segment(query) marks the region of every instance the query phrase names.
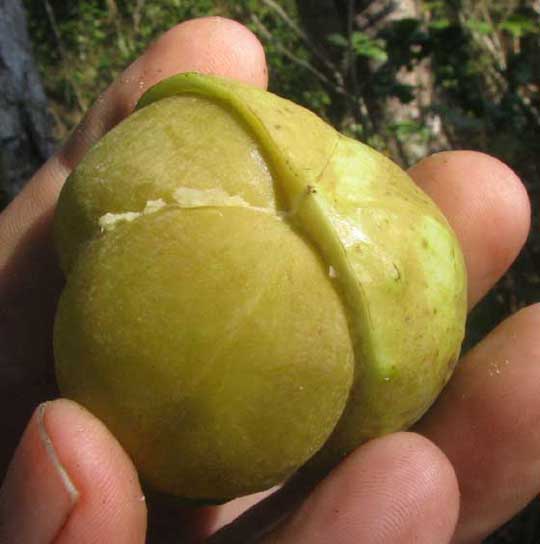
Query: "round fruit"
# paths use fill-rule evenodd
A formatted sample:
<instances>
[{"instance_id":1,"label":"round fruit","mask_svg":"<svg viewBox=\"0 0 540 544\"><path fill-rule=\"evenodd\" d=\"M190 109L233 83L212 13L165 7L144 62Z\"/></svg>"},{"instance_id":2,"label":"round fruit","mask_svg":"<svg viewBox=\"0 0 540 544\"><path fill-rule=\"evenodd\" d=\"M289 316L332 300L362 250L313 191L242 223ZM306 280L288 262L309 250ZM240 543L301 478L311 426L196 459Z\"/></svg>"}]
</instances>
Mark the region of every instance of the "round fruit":
<instances>
[{"instance_id":1,"label":"round fruit","mask_svg":"<svg viewBox=\"0 0 540 544\"><path fill-rule=\"evenodd\" d=\"M146 483L158 491L189 498L222 500L266 488L284 479L319 452L315 463L332 463L369 438L409 426L425 412L446 383L455 365L463 336L466 301L465 266L456 238L440 211L398 166L368 147L339 134L312 113L277 96L232 81L196 74L182 74L161 82L144 94L137 111L103 138L81 162L62 190L55 221L55 236L67 283L60 301L55 327L55 351L60 391L85 405L106 423L132 457Z\"/></svg>"}]
</instances>

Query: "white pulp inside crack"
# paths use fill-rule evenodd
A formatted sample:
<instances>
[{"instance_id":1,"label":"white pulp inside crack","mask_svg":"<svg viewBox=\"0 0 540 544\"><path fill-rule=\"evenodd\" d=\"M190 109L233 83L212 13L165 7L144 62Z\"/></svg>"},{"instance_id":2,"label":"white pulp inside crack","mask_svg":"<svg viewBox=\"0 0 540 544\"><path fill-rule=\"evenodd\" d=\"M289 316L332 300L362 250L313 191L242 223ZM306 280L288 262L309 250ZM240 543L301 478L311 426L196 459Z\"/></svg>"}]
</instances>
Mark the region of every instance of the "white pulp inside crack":
<instances>
[{"instance_id":1,"label":"white pulp inside crack","mask_svg":"<svg viewBox=\"0 0 540 544\"><path fill-rule=\"evenodd\" d=\"M180 186L172 194L172 202L167 202L161 198L156 200L149 200L142 211L134 211L115 213L106 213L99 218L98 223L101 232L108 232L113 230L119 223L130 222L142 216L150 214L169 206L177 206L181 208L188 208L211 207L217 208L222 207L238 207L245 208L275 216L276 218L280 218L284 215L271 208L252 206L239 195L231 195L221 188L203 189L199 189Z\"/></svg>"}]
</instances>

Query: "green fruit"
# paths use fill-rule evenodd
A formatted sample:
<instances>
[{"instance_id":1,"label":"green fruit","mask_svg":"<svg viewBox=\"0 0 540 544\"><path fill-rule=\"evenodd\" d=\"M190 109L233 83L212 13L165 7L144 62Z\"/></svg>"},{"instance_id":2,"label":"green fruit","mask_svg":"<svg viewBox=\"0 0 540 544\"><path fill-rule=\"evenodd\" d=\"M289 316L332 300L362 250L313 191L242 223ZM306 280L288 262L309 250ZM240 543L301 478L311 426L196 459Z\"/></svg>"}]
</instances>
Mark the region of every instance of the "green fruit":
<instances>
[{"instance_id":1,"label":"green fruit","mask_svg":"<svg viewBox=\"0 0 540 544\"><path fill-rule=\"evenodd\" d=\"M449 378L459 354L466 314L466 282L463 258L456 238L440 211L398 166L368 147L339 134L312 113L275 95L228 80L196 74L182 74L161 82L143 95L137 111L96 144L63 186L55 221L55 236L67 283L59 304L55 328L55 351L60 391L85 405L106 423L133 458L144 481L157 491L197 499L224 499L271 487L315 456L315 464L331 464L368 438L408 427L426 411Z\"/></svg>"}]
</instances>

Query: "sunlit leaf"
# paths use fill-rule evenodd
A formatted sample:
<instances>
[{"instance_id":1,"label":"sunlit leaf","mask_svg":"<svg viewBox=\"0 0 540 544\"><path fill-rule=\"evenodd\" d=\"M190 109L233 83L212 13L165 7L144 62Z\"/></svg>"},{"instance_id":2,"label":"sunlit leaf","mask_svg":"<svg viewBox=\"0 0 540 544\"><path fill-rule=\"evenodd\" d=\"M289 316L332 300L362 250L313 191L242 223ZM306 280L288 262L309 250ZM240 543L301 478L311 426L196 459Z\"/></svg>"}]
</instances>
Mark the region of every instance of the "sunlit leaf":
<instances>
[{"instance_id":1,"label":"sunlit leaf","mask_svg":"<svg viewBox=\"0 0 540 544\"><path fill-rule=\"evenodd\" d=\"M480 34L487 35L492 34L493 30L492 26L488 22L472 18L466 21L466 26L471 30Z\"/></svg>"},{"instance_id":2,"label":"sunlit leaf","mask_svg":"<svg viewBox=\"0 0 540 544\"><path fill-rule=\"evenodd\" d=\"M515 14L510 16L500 24L500 28L506 31L515 37L518 38L530 33L540 33L540 24L538 20L534 20L523 15Z\"/></svg>"}]
</instances>

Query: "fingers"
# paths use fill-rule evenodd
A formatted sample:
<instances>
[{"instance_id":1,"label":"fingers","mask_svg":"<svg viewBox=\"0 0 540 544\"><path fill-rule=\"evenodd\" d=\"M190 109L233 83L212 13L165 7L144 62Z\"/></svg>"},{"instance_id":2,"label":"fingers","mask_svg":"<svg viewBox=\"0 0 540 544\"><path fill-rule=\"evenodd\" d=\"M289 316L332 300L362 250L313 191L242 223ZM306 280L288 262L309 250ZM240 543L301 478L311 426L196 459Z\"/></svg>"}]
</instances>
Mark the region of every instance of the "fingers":
<instances>
[{"instance_id":1,"label":"fingers","mask_svg":"<svg viewBox=\"0 0 540 544\"><path fill-rule=\"evenodd\" d=\"M430 442L418 435L411 433L397 433L367 443L355 451L315 488L301 506L288 520L268 534L262 541L266 544L285 544L303 542L314 544L336 542L343 544L363 542L374 544L409 542L432 544L449 542L453 532L458 513L459 495L455 475L450 464L443 454ZM252 528L240 522L239 526L243 532L239 534L234 524L226 528L208 541L213 543L251 541L245 537L252 531L262 531L258 518Z\"/></svg>"},{"instance_id":2,"label":"fingers","mask_svg":"<svg viewBox=\"0 0 540 544\"><path fill-rule=\"evenodd\" d=\"M527 504L540 489L540 435L534 432L540 420L540 397L538 393L540 382L540 356L538 343L539 307L533 307L514 316L502 325L465 357L443 395L424 419L417 425L417 430L431 439L446 453L456 470L462 494L461 510L455 542L467 543L479 541ZM454 228L463 248L469 276L469 303L472 307L502 275L517 255L526 239L530 226L530 206L524 187L510 169L495 159L476 152L451 152L434 155L411 168L411 175L432 197L441 208Z\"/></svg>"},{"instance_id":3,"label":"fingers","mask_svg":"<svg viewBox=\"0 0 540 544\"><path fill-rule=\"evenodd\" d=\"M455 542L467 544L477 542L513 516L540 492L540 346L538 332L540 328L540 304L521 311L503 323L475 348L468 353L458 367L455 375L441 397L429 413L417 426L417 430L429 438L445 452L456 470L461 492L461 510Z\"/></svg>"},{"instance_id":4,"label":"fingers","mask_svg":"<svg viewBox=\"0 0 540 544\"><path fill-rule=\"evenodd\" d=\"M409 172L413 178L434 200L443 211L458 236L465 258L469 279L469 307L474 306L498 280L517 256L526 240L530 226L530 203L524 186L512 170L497 159L481 153L469 151L441 152L431 156L411 168Z\"/></svg>"},{"instance_id":5,"label":"fingers","mask_svg":"<svg viewBox=\"0 0 540 544\"><path fill-rule=\"evenodd\" d=\"M38 407L22 438L0 492L0 542L59 544L102 542L133 544L144 542L146 526L146 507L134 467L118 443L101 423L79 406L69 401L60 400Z\"/></svg>"},{"instance_id":6,"label":"fingers","mask_svg":"<svg viewBox=\"0 0 540 544\"><path fill-rule=\"evenodd\" d=\"M30 226L49 214L55 203L63 181L92 145L123 118L129 114L144 91L160 80L179 72L196 71L212 73L236 79L262 87L267 85L267 73L264 52L257 38L245 27L231 20L218 17L208 17L185 22L175 27L162 36L109 87L88 113L83 121L63 148L39 170L20 195L8 208L0 219L0 268Z\"/></svg>"}]
</instances>

